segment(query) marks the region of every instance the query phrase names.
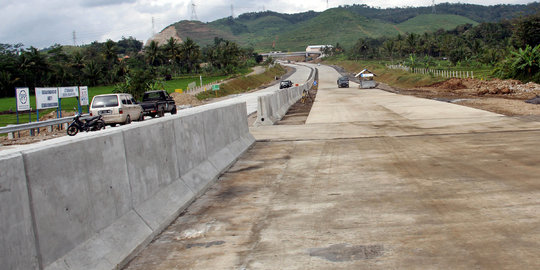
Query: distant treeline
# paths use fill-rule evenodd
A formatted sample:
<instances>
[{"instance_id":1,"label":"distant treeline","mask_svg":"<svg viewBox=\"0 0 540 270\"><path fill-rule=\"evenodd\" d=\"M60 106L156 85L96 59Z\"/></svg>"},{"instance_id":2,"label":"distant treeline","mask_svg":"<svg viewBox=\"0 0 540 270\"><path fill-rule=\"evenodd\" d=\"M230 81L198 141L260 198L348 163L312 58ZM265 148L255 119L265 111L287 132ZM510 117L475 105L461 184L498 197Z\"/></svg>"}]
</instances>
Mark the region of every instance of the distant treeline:
<instances>
[{"instance_id":1,"label":"distant treeline","mask_svg":"<svg viewBox=\"0 0 540 270\"><path fill-rule=\"evenodd\" d=\"M525 15L532 15L540 10L540 3L536 2L524 5L501 5L487 6L470 4L456 3L444 3L435 5L435 14L451 14L463 16L478 22L497 22L502 20L506 20ZM415 7L393 8L382 9L378 8L370 7L364 4L360 5L347 5L343 7L352 11L357 14L368 18L377 19L394 23L400 23L422 14L429 14L433 13L433 7Z\"/></svg>"},{"instance_id":2,"label":"distant treeline","mask_svg":"<svg viewBox=\"0 0 540 270\"><path fill-rule=\"evenodd\" d=\"M513 78L525 81L533 81L540 82L540 12L536 14L509 21L505 20L495 23L482 23L476 26L469 25L463 25L449 31L441 30L431 33L417 34L411 33L390 38L383 38L373 39L367 38L359 39L352 48L345 49L338 44L332 48L326 48L326 53L330 55L344 54L350 59L358 60L365 59L381 59L396 60L404 63L409 66L434 67L438 64L436 60L446 59L454 66L482 66L493 67L495 76L503 78Z\"/></svg>"},{"instance_id":3,"label":"distant treeline","mask_svg":"<svg viewBox=\"0 0 540 270\"><path fill-rule=\"evenodd\" d=\"M42 50L32 47L26 48L21 44L0 44L0 97L14 96L14 87L28 87L32 90L36 87L44 86L99 85L111 85L116 84L120 88L131 91L143 91L158 78L170 78L175 75L200 73L225 74L231 74L236 72L244 66L249 66L261 61L262 57L254 53L252 49L240 48L236 43L218 38L214 39L214 44L202 48L189 38L181 43L171 37L164 45L153 41L143 48L143 43L129 36L118 41L95 42L80 47L55 45L49 48Z\"/></svg>"}]
</instances>

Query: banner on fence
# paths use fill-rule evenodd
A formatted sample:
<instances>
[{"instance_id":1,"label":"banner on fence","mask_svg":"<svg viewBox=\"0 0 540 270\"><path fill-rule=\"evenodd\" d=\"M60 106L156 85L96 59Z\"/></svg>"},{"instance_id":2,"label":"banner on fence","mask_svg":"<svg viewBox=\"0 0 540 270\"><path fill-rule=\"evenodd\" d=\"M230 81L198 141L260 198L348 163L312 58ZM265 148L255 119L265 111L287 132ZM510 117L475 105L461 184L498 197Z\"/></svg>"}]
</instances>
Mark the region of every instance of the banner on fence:
<instances>
[{"instance_id":1,"label":"banner on fence","mask_svg":"<svg viewBox=\"0 0 540 270\"><path fill-rule=\"evenodd\" d=\"M39 109L57 108L58 106L58 88L37 88L35 89L36 95L36 108Z\"/></svg>"},{"instance_id":2,"label":"banner on fence","mask_svg":"<svg viewBox=\"0 0 540 270\"><path fill-rule=\"evenodd\" d=\"M29 88L16 88L17 112L18 111L27 111L31 109L30 105L30 101Z\"/></svg>"},{"instance_id":3,"label":"banner on fence","mask_svg":"<svg viewBox=\"0 0 540 270\"><path fill-rule=\"evenodd\" d=\"M89 105L88 87L86 86L81 86L79 87L80 101L80 105L83 106Z\"/></svg>"},{"instance_id":4,"label":"banner on fence","mask_svg":"<svg viewBox=\"0 0 540 270\"><path fill-rule=\"evenodd\" d=\"M79 96L78 89L78 87L77 86L74 86L70 87L58 87L59 93L58 97L61 98L68 98L75 97Z\"/></svg>"}]
</instances>

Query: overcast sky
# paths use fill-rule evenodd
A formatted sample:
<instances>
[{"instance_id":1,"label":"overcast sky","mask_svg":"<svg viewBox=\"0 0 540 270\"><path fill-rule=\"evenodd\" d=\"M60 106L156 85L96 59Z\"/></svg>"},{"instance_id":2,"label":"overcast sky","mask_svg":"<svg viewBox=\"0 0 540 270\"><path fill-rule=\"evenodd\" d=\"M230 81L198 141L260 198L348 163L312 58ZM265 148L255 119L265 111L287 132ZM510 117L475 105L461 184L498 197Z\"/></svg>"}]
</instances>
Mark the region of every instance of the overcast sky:
<instances>
[{"instance_id":1,"label":"overcast sky","mask_svg":"<svg viewBox=\"0 0 540 270\"><path fill-rule=\"evenodd\" d=\"M178 21L190 19L192 15L191 0L41 0L0 0L0 43L6 43L11 44L22 43L27 47L31 46L42 48L50 46L56 43L67 45L75 44L73 37L75 31L75 40L78 45L87 44L93 41L103 41L110 39L116 41L122 38L132 36L144 42L152 35L152 18L154 18L154 29L157 33L167 26ZM245 1L233 0L193 0L196 5L195 9L198 20L205 22L211 21L231 15L232 4L235 17L242 13L269 10L285 13L296 13L311 10L322 11L327 8L327 0L249 0ZM341 5L364 4L381 8L409 6L427 6L431 5L432 0L410 0L405 3L401 0L388 0L384 1L366 0L362 1L328 0L329 8ZM504 4L526 4L534 0L464 0L458 1L449 0L436 2L456 2L487 5Z\"/></svg>"}]
</instances>

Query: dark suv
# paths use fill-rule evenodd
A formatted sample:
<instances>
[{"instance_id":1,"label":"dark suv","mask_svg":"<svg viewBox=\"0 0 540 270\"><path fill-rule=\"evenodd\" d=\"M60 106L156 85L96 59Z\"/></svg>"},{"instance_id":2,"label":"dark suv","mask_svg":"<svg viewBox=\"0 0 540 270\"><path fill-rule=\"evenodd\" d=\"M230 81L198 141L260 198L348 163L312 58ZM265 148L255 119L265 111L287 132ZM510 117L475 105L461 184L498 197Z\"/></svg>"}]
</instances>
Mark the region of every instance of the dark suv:
<instances>
[{"instance_id":1,"label":"dark suv","mask_svg":"<svg viewBox=\"0 0 540 270\"><path fill-rule=\"evenodd\" d=\"M280 89L292 87L293 85L292 81L288 80L284 80L280 82Z\"/></svg>"},{"instance_id":2,"label":"dark suv","mask_svg":"<svg viewBox=\"0 0 540 270\"><path fill-rule=\"evenodd\" d=\"M343 88L341 87L348 88L349 86L349 81L348 77L341 77L337 80L338 88Z\"/></svg>"}]
</instances>

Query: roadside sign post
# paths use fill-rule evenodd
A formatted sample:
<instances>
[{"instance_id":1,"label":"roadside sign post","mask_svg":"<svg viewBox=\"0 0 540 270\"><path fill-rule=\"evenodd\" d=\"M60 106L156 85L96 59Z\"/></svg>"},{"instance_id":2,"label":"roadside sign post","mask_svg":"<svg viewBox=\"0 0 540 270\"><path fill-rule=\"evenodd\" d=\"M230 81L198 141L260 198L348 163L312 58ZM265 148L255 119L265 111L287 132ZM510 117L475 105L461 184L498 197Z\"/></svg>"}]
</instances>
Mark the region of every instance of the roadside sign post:
<instances>
[{"instance_id":1,"label":"roadside sign post","mask_svg":"<svg viewBox=\"0 0 540 270\"><path fill-rule=\"evenodd\" d=\"M39 110L42 109L56 108L59 106L58 97L58 88L35 88L36 100L36 107L37 119L39 122ZM39 130L38 128L38 132L39 134Z\"/></svg>"},{"instance_id":2,"label":"roadside sign post","mask_svg":"<svg viewBox=\"0 0 540 270\"><path fill-rule=\"evenodd\" d=\"M30 95L29 88L16 88L16 101L17 105L16 108L17 124L19 124L19 111L23 112L24 111L28 111L29 113L29 122L31 122L31 114ZM18 132L18 136L20 137L20 132Z\"/></svg>"},{"instance_id":3,"label":"roadside sign post","mask_svg":"<svg viewBox=\"0 0 540 270\"><path fill-rule=\"evenodd\" d=\"M59 108L58 88L36 88L36 107L38 110L40 109Z\"/></svg>"},{"instance_id":4,"label":"roadside sign post","mask_svg":"<svg viewBox=\"0 0 540 270\"><path fill-rule=\"evenodd\" d=\"M21 111L30 111L31 114L30 97L29 92L29 88L16 88L16 99L17 107L16 105L17 124L19 124L19 116L18 112Z\"/></svg>"},{"instance_id":5,"label":"roadside sign post","mask_svg":"<svg viewBox=\"0 0 540 270\"><path fill-rule=\"evenodd\" d=\"M79 101L79 113L82 113L81 107L83 106L87 106L89 113L89 104L88 87L86 86L79 86L79 96L80 94Z\"/></svg>"},{"instance_id":6,"label":"roadside sign post","mask_svg":"<svg viewBox=\"0 0 540 270\"><path fill-rule=\"evenodd\" d=\"M79 100L79 90L77 86L74 86L70 87L59 87L58 90L58 97L59 103L60 117L62 117L61 110L61 99L63 98L67 98L76 97L77 99L78 108L79 114L81 111L81 106Z\"/></svg>"},{"instance_id":7,"label":"roadside sign post","mask_svg":"<svg viewBox=\"0 0 540 270\"><path fill-rule=\"evenodd\" d=\"M217 91L220 90L219 84L214 85L212 87L212 89L215 93L217 99Z\"/></svg>"}]
</instances>

